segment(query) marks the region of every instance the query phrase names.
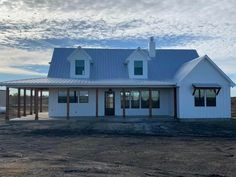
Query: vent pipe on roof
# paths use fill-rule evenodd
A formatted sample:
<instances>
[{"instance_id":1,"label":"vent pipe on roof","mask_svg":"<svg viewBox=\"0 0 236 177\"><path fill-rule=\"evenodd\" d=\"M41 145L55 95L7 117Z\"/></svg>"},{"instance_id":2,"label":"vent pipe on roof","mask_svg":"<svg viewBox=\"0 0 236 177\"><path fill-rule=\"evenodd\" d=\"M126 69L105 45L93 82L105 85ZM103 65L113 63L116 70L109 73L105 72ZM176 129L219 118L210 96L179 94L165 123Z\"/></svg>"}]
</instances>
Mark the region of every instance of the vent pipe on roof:
<instances>
[{"instance_id":1,"label":"vent pipe on roof","mask_svg":"<svg viewBox=\"0 0 236 177\"><path fill-rule=\"evenodd\" d=\"M149 41L148 46L149 57L155 57L156 53L156 45L154 39L154 37L150 37Z\"/></svg>"}]
</instances>

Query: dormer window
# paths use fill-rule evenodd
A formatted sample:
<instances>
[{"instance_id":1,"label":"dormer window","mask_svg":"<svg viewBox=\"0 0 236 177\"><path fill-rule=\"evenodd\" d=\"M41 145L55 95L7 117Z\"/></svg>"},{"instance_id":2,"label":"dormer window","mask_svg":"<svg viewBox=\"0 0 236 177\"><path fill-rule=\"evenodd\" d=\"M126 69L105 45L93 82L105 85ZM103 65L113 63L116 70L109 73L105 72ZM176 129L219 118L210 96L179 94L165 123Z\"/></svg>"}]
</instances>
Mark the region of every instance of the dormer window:
<instances>
[{"instance_id":1,"label":"dormer window","mask_svg":"<svg viewBox=\"0 0 236 177\"><path fill-rule=\"evenodd\" d=\"M67 59L70 63L70 78L78 78L76 79L85 78L89 78L90 76L90 66L93 62L92 59L86 51L80 47L76 48Z\"/></svg>"},{"instance_id":2,"label":"dormer window","mask_svg":"<svg viewBox=\"0 0 236 177\"><path fill-rule=\"evenodd\" d=\"M83 60L75 60L75 74L78 75L84 75L85 73L85 61Z\"/></svg>"},{"instance_id":3,"label":"dormer window","mask_svg":"<svg viewBox=\"0 0 236 177\"><path fill-rule=\"evenodd\" d=\"M143 75L143 61L134 61L134 75Z\"/></svg>"}]
</instances>

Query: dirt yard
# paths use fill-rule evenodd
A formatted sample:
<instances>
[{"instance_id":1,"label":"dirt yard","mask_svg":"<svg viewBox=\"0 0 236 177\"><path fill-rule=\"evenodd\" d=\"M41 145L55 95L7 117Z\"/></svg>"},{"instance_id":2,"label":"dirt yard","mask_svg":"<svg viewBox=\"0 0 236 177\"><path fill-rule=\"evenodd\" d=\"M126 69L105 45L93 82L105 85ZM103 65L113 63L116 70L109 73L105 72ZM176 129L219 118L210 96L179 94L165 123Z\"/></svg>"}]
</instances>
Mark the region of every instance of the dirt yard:
<instances>
[{"instance_id":1,"label":"dirt yard","mask_svg":"<svg viewBox=\"0 0 236 177\"><path fill-rule=\"evenodd\" d=\"M6 125L4 122L0 123L0 176L8 176L21 177L35 176L39 177L54 176L58 177L85 176L106 177L114 176L118 177L127 176L145 176L149 177L156 176L218 177L223 176L236 176L236 121L224 121L196 122L198 123L172 121L168 122L162 121L156 121L152 122L142 121L123 122L105 121L30 121L11 122Z\"/></svg>"}]
</instances>

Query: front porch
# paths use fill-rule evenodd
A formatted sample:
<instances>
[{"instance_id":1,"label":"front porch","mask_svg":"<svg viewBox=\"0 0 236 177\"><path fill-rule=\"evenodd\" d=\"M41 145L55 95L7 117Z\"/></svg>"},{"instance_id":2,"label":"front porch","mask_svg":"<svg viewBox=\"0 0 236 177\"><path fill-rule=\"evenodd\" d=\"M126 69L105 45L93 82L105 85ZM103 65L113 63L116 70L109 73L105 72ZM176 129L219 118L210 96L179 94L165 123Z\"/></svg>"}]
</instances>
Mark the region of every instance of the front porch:
<instances>
[{"instance_id":1,"label":"front porch","mask_svg":"<svg viewBox=\"0 0 236 177\"><path fill-rule=\"evenodd\" d=\"M10 120L10 117L16 117L20 118L29 115L34 116L35 121L39 119L40 115L43 111L43 94L46 93L48 97L48 111L49 117L55 118L60 117L65 119L69 119L73 117L95 117L100 118L106 116L127 117L140 116L153 118L157 116L162 117L172 117L177 118L177 88L175 83L154 81L138 80L122 81L118 80L112 81L87 81L75 79L43 78L33 79L4 82L0 84L6 87L6 113L5 117L6 121ZM16 102L13 108L16 115L12 116L9 113L12 108L10 105L10 95L11 89L15 89Z\"/></svg>"},{"instance_id":2,"label":"front porch","mask_svg":"<svg viewBox=\"0 0 236 177\"><path fill-rule=\"evenodd\" d=\"M89 117L96 117L101 119L107 116L109 119L114 118L128 117L133 118L142 116L151 118L170 117L176 118L176 105L176 88L165 88L161 87L145 88L81 88L77 87L69 88L30 88L24 87L26 88L12 88L17 90L17 104L15 107L17 113L16 117L19 119L25 119L26 115L30 119L38 120L40 116L43 120L46 114L42 114L43 110L43 93L46 92L49 97L48 105L49 109L48 113L46 117L65 119ZM83 93L87 89L90 94L88 103L83 105L78 102L80 99L77 92L82 89ZM10 120L9 111L10 113L10 87L6 87L6 113L5 117L6 121ZM163 113L163 109L168 109L172 110L174 114L158 114L161 110ZM87 115L77 114L74 114L78 112L81 113L81 108ZM161 98L156 99L152 97L157 93ZM168 97L168 101L174 102L170 104L163 103L167 100L166 94ZM173 95L173 100L169 98L168 93ZM65 92L64 97L60 96L60 92ZM160 108L160 103L162 106L162 111ZM168 89L168 92L164 94ZM25 110L29 109L28 112ZM62 102L58 101L62 100Z\"/></svg>"}]
</instances>

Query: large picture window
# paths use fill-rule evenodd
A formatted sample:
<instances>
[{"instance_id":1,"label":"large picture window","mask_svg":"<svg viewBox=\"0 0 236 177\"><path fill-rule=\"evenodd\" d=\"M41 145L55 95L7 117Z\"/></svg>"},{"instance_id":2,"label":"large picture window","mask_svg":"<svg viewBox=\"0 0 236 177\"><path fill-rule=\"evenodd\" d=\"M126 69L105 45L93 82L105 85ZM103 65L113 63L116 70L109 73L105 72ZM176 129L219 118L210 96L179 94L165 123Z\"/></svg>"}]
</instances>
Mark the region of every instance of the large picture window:
<instances>
[{"instance_id":1,"label":"large picture window","mask_svg":"<svg viewBox=\"0 0 236 177\"><path fill-rule=\"evenodd\" d=\"M149 91L141 91L141 108L149 108Z\"/></svg>"},{"instance_id":2,"label":"large picture window","mask_svg":"<svg viewBox=\"0 0 236 177\"><path fill-rule=\"evenodd\" d=\"M89 101L89 96L88 91L80 91L79 94L79 103L88 103Z\"/></svg>"},{"instance_id":3,"label":"large picture window","mask_svg":"<svg viewBox=\"0 0 236 177\"><path fill-rule=\"evenodd\" d=\"M216 91L213 89L210 89L206 90L206 106L216 106Z\"/></svg>"},{"instance_id":4,"label":"large picture window","mask_svg":"<svg viewBox=\"0 0 236 177\"><path fill-rule=\"evenodd\" d=\"M139 91L131 91L131 108L139 108L140 106L140 95Z\"/></svg>"},{"instance_id":5,"label":"large picture window","mask_svg":"<svg viewBox=\"0 0 236 177\"><path fill-rule=\"evenodd\" d=\"M160 108L160 95L158 90L154 90L153 92L152 90L152 108Z\"/></svg>"},{"instance_id":6,"label":"large picture window","mask_svg":"<svg viewBox=\"0 0 236 177\"><path fill-rule=\"evenodd\" d=\"M85 61L83 60L76 60L75 63L75 74L78 75L84 75L85 73Z\"/></svg>"},{"instance_id":7,"label":"large picture window","mask_svg":"<svg viewBox=\"0 0 236 177\"><path fill-rule=\"evenodd\" d=\"M59 90L58 93L58 103L67 103L67 91L65 90ZM70 103L77 103L78 101L77 97L78 98L76 94L76 91L70 91L69 96Z\"/></svg>"},{"instance_id":8,"label":"large picture window","mask_svg":"<svg viewBox=\"0 0 236 177\"><path fill-rule=\"evenodd\" d=\"M130 106L130 93L131 92L127 91L125 93L125 108L129 108ZM123 108L123 93L122 91L120 95L121 97L121 108Z\"/></svg>"},{"instance_id":9,"label":"large picture window","mask_svg":"<svg viewBox=\"0 0 236 177\"><path fill-rule=\"evenodd\" d=\"M134 75L143 75L143 61L134 61Z\"/></svg>"},{"instance_id":10,"label":"large picture window","mask_svg":"<svg viewBox=\"0 0 236 177\"><path fill-rule=\"evenodd\" d=\"M205 106L205 98L204 100L205 94L205 90L201 89L196 89L196 90L194 94L195 106L200 107Z\"/></svg>"}]
</instances>

